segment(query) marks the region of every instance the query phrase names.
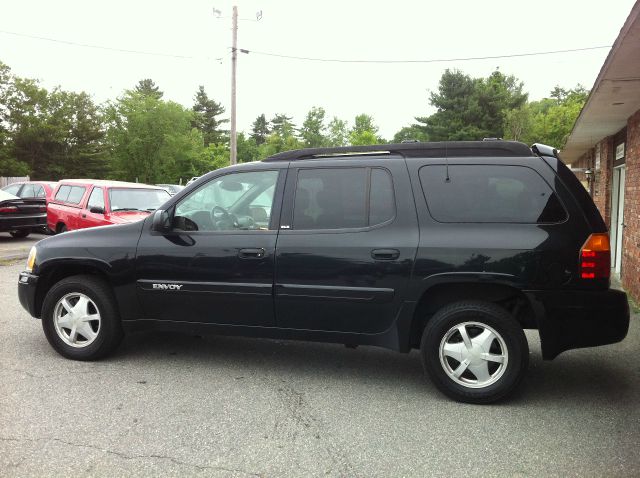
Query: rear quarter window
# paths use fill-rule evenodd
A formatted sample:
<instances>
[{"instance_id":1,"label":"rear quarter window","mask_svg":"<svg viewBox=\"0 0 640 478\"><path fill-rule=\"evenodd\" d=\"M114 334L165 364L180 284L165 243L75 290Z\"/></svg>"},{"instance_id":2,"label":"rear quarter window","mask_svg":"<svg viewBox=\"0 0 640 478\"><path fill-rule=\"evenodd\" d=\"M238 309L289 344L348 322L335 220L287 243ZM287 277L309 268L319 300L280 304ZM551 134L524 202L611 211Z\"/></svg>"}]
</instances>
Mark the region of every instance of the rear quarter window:
<instances>
[{"instance_id":1,"label":"rear quarter window","mask_svg":"<svg viewBox=\"0 0 640 478\"><path fill-rule=\"evenodd\" d=\"M540 175L532 169L520 166L484 165L450 165L447 172L447 165L428 165L420 169L420 180L431 216L438 222L453 223L527 223L531 224L558 223L567 219L567 213L556 194Z\"/></svg>"},{"instance_id":2,"label":"rear quarter window","mask_svg":"<svg viewBox=\"0 0 640 478\"><path fill-rule=\"evenodd\" d=\"M62 202L66 202L67 198L68 198L71 187L66 185L61 185L55 195L55 200L58 201Z\"/></svg>"},{"instance_id":3,"label":"rear quarter window","mask_svg":"<svg viewBox=\"0 0 640 478\"><path fill-rule=\"evenodd\" d=\"M67 202L71 204L79 204L81 200L84 195L86 189L85 187L77 186L72 186L66 201Z\"/></svg>"}]
</instances>

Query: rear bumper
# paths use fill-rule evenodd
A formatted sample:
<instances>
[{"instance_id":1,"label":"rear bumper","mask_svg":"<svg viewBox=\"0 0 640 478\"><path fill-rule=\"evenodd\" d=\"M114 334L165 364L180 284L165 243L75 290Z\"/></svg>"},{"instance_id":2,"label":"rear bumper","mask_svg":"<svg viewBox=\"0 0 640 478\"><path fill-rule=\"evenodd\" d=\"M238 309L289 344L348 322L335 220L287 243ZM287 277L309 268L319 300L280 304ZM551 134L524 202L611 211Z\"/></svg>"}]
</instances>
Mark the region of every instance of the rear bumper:
<instances>
[{"instance_id":1,"label":"rear bumper","mask_svg":"<svg viewBox=\"0 0 640 478\"><path fill-rule=\"evenodd\" d=\"M27 272L21 272L19 276L18 285L18 294L19 300L23 308L28 311L31 316L38 318L36 311L36 292L38 276Z\"/></svg>"},{"instance_id":2,"label":"rear bumper","mask_svg":"<svg viewBox=\"0 0 640 478\"><path fill-rule=\"evenodd\" d=\"M47 217L46 213L36 215L7 217L0 217L0 232L4 232L11 231L29 229L36 229L47 226Z\"/></svg>"},{"instance_id":3,"label":"rear bumper","mask_svg":"<svg viewBox=\"0 0 640 478\"><path fill-rule=\"evenodd\" d=\"M629 306L626 294L622 291L609 289L601 291L526 291L537 317L541 342L543 359L552 359L564 351L572 349L610 344L622 341L627 335L630 317Z\"/></svg>"}]
</instances>

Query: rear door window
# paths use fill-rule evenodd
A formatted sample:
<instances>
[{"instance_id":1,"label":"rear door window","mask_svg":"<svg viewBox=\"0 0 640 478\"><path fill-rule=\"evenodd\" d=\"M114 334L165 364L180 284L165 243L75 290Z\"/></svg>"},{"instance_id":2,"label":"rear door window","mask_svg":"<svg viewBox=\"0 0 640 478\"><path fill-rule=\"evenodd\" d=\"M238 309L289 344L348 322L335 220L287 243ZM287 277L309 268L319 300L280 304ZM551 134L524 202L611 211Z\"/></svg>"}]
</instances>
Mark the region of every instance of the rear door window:
<instances>
[{"instance_id":1,"label":"rear door window","mask_svg":"<svg viewBox=\"0 0 640 478\"><path fill-rule=\"evenodd\" d=\"M385 223L395 217L395 199L391 175L387 170L380 168L329 168L301 169L298 174L293 211L293 228L301 230L361 228Z\"/></svg>"},{"instance_id":2,"label":"rear door window","mask_svg":"<svg viewBox=\"0 0 640 478\"><path fill-rule=\"evenodd\" d=\"M374 168L371 170L370 187L370 198L369 225L374 225L383 223L392 219L395 215L395 199L391 175L386 169Z\"/></svg>"},{"instance_id":3,"label":"rear door window","mask_svg":"<svg viewBox=\"0 0 640 478\"><path fill-rule=\"evenodd\" d=\"M518 166L484 165L449 165L447 174L447 165L429 165L421 168L419 176L430 213L436 221L448 223L553 223L562 222L567 218L567 214L556 194L540 175L531 168Z\"/></svg>"},{"instance_id":4,"label":"rear door window","mask_svg":"<svg viewBox=\"0 0 640 478\"><path fill-rule=\"evenodd\" d=\"M367 226L366 202L367 184L367 168L319 168L317 169L304 169L299 171L295 197L293 225L295 229L331 229L358 228Z\"/></svg>"}]
</instances>

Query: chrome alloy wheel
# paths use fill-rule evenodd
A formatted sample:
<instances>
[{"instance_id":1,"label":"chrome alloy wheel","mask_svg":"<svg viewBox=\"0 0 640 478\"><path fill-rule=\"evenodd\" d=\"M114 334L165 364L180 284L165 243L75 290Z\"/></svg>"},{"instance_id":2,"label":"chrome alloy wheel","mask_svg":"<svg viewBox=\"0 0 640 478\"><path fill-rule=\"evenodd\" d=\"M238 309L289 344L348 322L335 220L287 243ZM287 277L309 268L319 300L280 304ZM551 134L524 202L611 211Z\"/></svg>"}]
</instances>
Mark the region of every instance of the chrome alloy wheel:
<instances>
[{"instance_id":1,"label":"chrome alloy wheel","mask_svg":"<svg viewBox=\"0 0 640 478\"><path fill-rule=\"evenodd\" d=\"M82 348L87 346L94 342L97 337L100 330L101 320L99 311L95 303L86 295L78 292L74 292L65 295L57 302L54 308L54 323L55 329L59 337L68 345L78 348Z\"/></svg>"},{"instance_id":2,"label":"chrome alloy wheel","mask_svg":"<svg viewBox=\"0 0 640 478\"><path fill-rule=\"evenodd\" d=\"M469 388L484 388L498 381L505 371L508 364L508 351L503 337L492 328L485 324L477 322L464 322L452 327L444 336L440 344L439 351L440 362L447 375L456 383Z\"/></svg>"}]
</instances>

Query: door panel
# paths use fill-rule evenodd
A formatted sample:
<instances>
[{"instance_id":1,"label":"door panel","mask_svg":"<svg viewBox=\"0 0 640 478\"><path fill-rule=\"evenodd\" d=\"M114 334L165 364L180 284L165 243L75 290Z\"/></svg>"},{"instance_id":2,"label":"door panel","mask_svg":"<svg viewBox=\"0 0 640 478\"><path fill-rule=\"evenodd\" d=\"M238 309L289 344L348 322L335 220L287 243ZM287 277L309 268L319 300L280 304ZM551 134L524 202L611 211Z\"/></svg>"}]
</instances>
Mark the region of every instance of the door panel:
<instances>
[{"instance_id":1,"label":"door panel","mask_svg":"<svg viewBox=\"0 0 640 478\"><path fill-rule=\"evenodd\" d=\"M101 207L105 212L105 197L103 188L99 187L94 187L90 194L86 205L81 212L81 227L85 228L106 225L110 224L110 222L106 220L104 212L102 213L94 213L90 211L91 208L96 207Z\"/></svg>"},{"instance_id":2,"label":"door panel","mask_svg":"<svg viewBox=\"0 0 640 478\"><path fill-rule=\"evenodd\" d=\"M408 173L401 159L385 162L384 174L389 178L386 196L399 205L385 203L386 209L375 206L376 212L368 209L377 201L369 200L371 184L377 184L376 180L369 181L372 169L361 160L342 160L322 162L327 168L290 167L277 249L276 294L276 313L278 326L288 328L369 333L383 332L391 326L402 302L416 251L418 236L415 214L412 204L405 204L408 193ZM354 172L354 167L364 169L364 176ZM316 174L317 169L334 170ZM364 192L352 190L359 187L364 188ZM369 204L359 204L360 198Z\"/></svg>"},{"instance_id":3,"label":"door panel","mask_svg":"<svg viewBox=\"0 0 640 478\"><path fill-rule=\"evenodd\" d=\"M246 172L227 174L211 180L175 204L174 224L176 229L167 233L152 232L146 224L139 242L136 260L138 295L147 319L235 325L275 326L273 302L274 263L277 233L275 220L279 217L279 205L284 183L284 172L280 178L277 171Z\"/></svg>"},{"instance_id":4,"label":"door panel","mask_svg":"<svg viewBox=\"0 0 640 478\"><path fill-rule=\"evenodd\" d=\"M149 319L227 324L274 325L272 297L275 243L277 235L275 231L262 231L255 233L232 234L218 233L172 233L164 235L150 233L145 229L139 242L137 259L138 291L145 315ZM263 257L257 260L244 260L238 257L239 250L246 247L258 247L264 250Z\"/></svg>"}]
</instances>

